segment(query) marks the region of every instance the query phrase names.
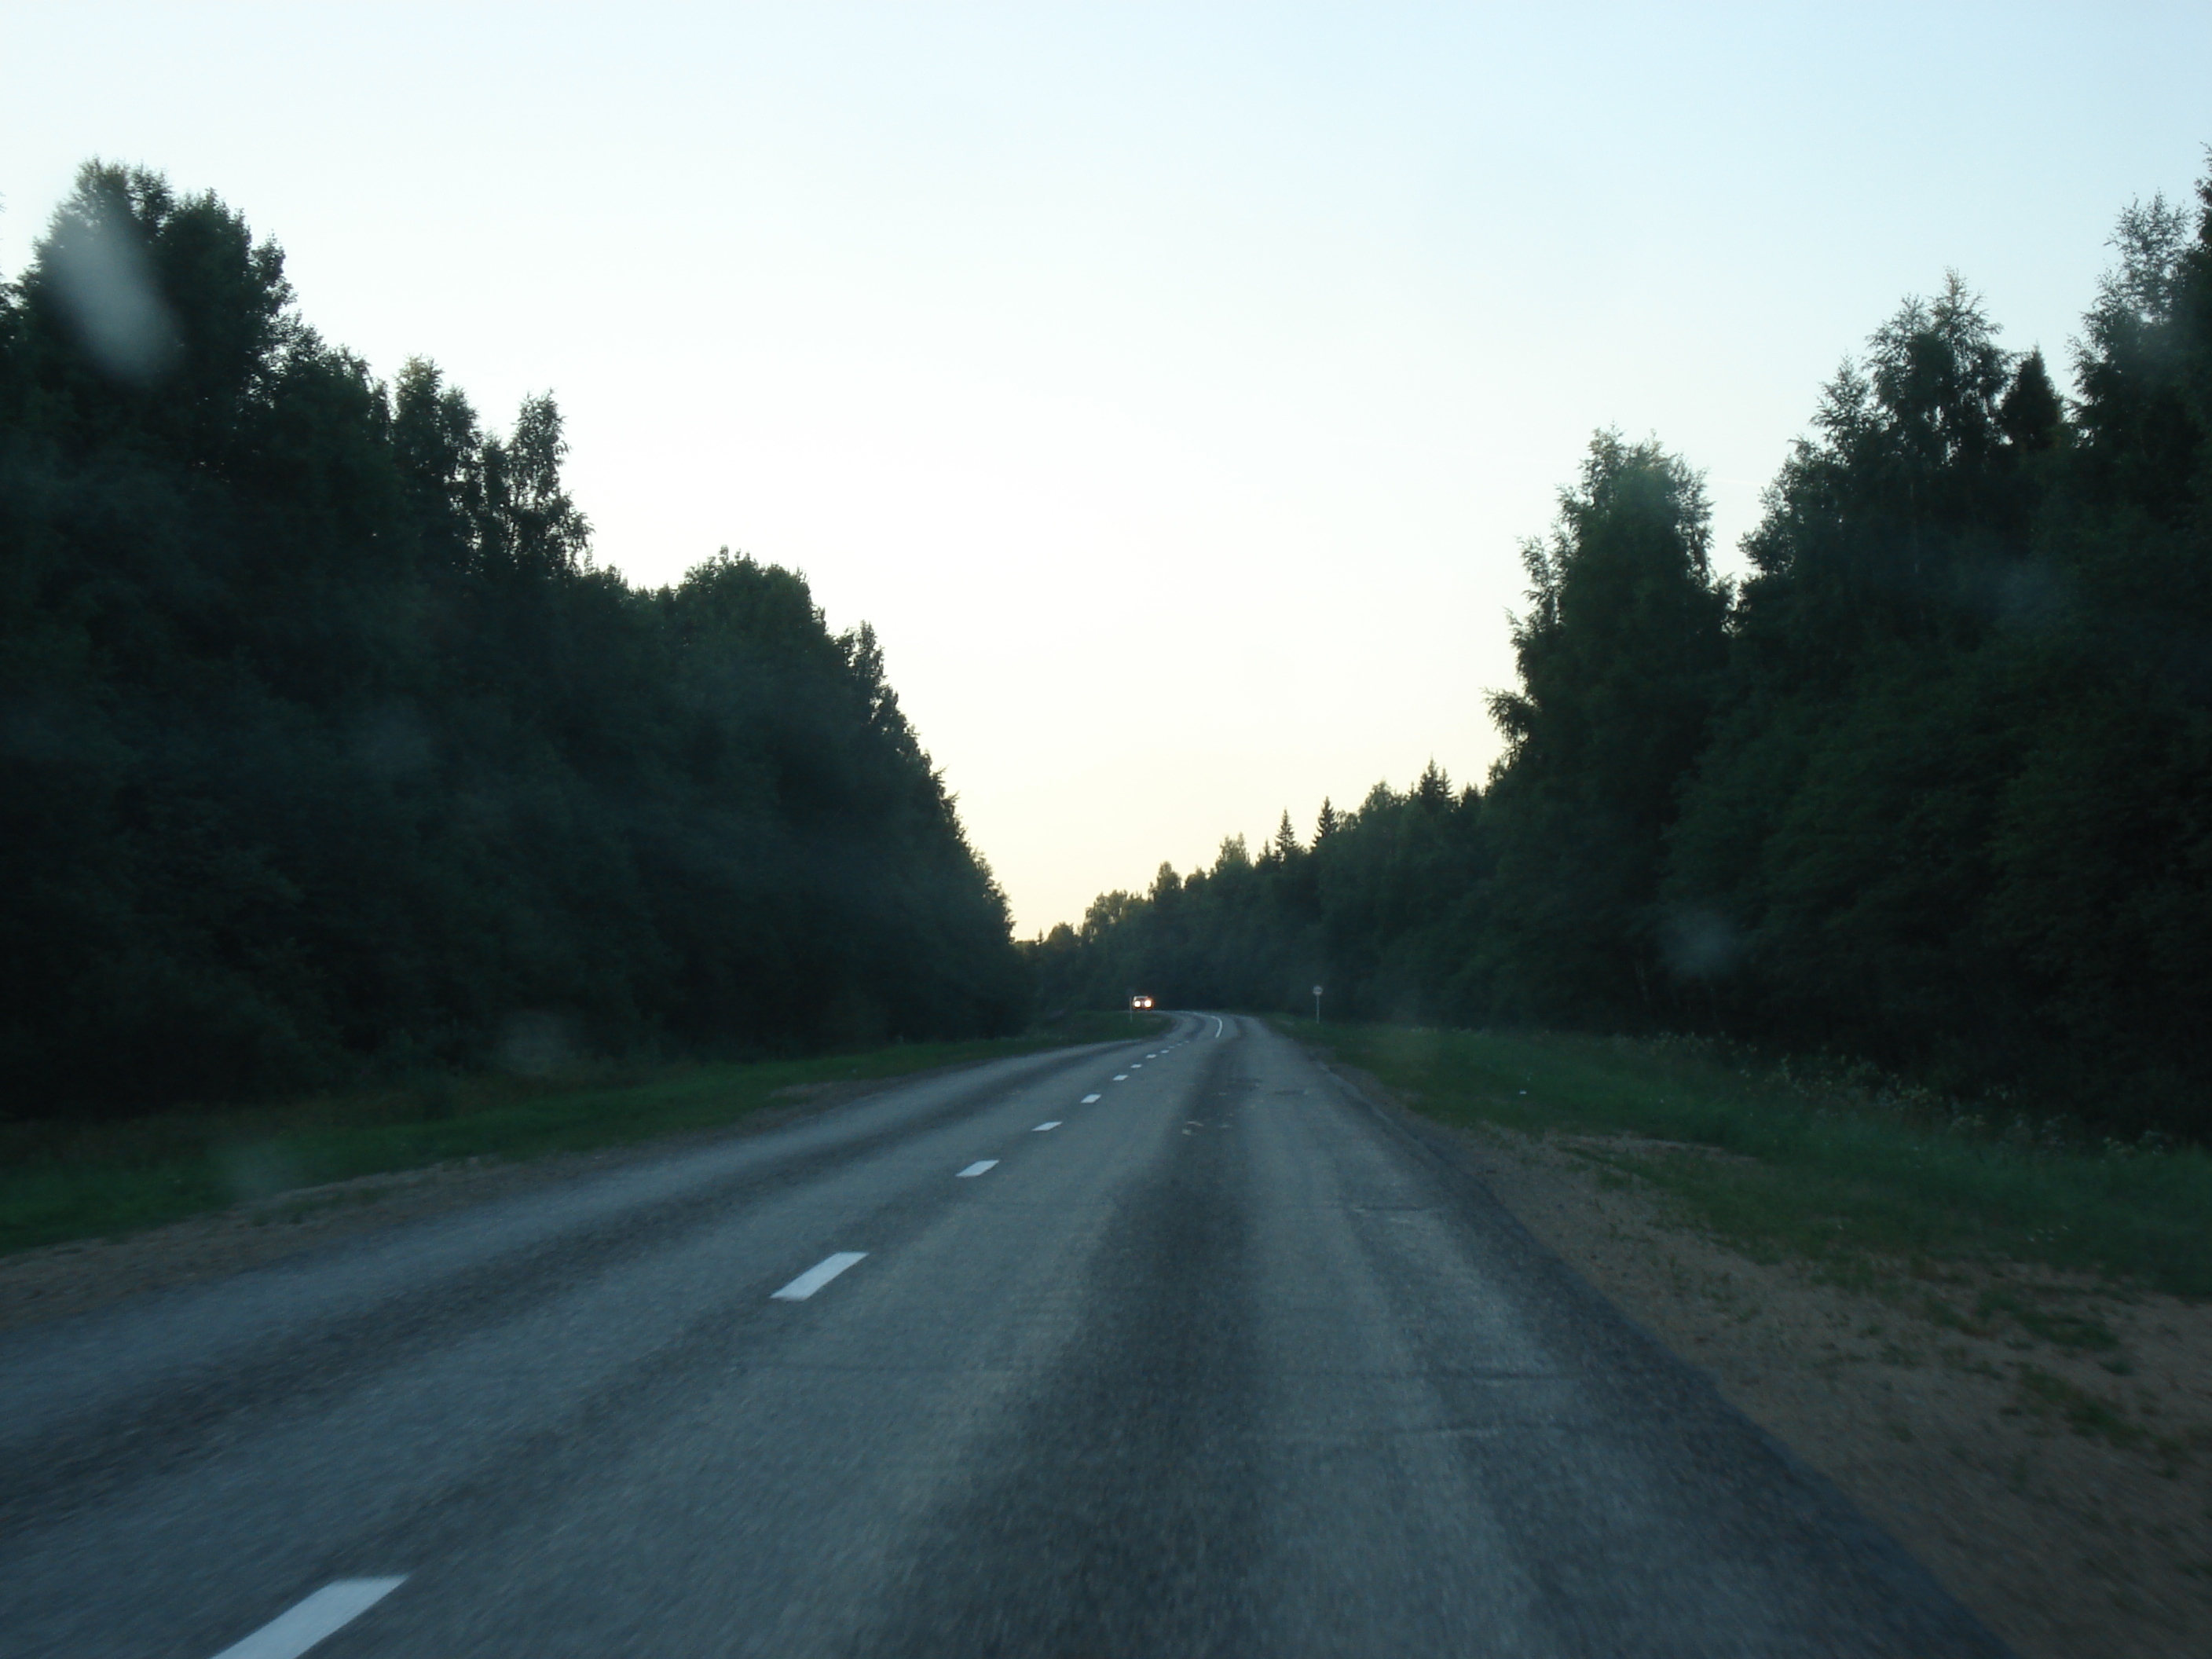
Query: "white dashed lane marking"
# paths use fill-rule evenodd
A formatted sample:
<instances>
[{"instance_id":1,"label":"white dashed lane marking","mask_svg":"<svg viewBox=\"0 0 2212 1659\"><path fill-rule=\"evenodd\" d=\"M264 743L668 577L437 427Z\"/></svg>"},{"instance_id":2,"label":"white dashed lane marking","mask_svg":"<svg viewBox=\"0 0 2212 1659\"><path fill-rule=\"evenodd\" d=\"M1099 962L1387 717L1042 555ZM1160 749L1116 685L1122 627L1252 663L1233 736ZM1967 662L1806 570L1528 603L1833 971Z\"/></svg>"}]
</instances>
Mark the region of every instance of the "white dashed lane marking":
<instances>
[{"instance_id":1,"label":"white dashed lane marking","mask_svg":"<svg viewBox=\"0 0 2212 1659\"><path fill-rule=\"evenodd\" d=\"M1084 1097L1079 1103L1095 1103L1103 1098L1102 1095L1093 1092Z\"/></svg>"},{"instance_id":2,"label":"white dashed lane marking","mask_svg":"<svg viewBox=\"0 0 2212 1659\"><path fill-rule=\"evenodd\" d=\"M981 1176L996 1166L999 1161L994 1158L976 1161L957 1173L958 1178L970 1178Z\"/></svg>"},{"instance_id":3,"label":"white dashed lane marking","mask_svg":"<svg viewBox=\"0 0 2212 1659\"><path fill-rule=\"evenodd\" d=\"M341 1580L325 1586L242 1640L222 1650L215 1659L295 1659L364 1613L404 1582L404 1576L380 1578Z\"/></svg>"},{"instance_id":4,"label":"white dashed lane marking","mask_svg":"<svg viewBox=\"0 0 2212 1659\"><path fill-rule=\"evenodd\" d=\"M1117 1081L1128 1080L1128 1073L1123 1073L1121 1074L1116 1074L1111 1080Z\"/></svg>"},{"instance_id":5,"label":"white dashed lane marking","mask_svg":"<svg viewBox=\"0 0 2212 1659\"><path fill-rule=\"evenodd\" d=\"M832 1255L774 1293L771 1298L795 1301L808 1299L826 1285L865 1258L866 1252L839 1252Z\"/></svg>"},{"instance_id":6,"label":"white dashed lane marking","mask_svg":"<svg viewBox=\"0 0 2212 1659\"><path fill-rule=\"evenodd\" d=\"M1048 1121L1035 1127L1033 1133L1039 1133L1047 1132L1060 1127L1060 1121Z\"/></svg>"}]
</instances>

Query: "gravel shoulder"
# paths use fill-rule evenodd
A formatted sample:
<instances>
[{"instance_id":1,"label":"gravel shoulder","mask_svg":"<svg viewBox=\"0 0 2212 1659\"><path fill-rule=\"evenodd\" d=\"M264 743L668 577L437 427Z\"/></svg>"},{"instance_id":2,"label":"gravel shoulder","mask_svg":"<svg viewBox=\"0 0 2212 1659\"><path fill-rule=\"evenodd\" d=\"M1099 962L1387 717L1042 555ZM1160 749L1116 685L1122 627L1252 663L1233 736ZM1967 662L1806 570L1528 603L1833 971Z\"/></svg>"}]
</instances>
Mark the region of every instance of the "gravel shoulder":
<instances>
[{"instance_id":1,"label":"gravel shoulder","mask_svg":"<svg viewBox=\"0 0 2212 1659\"><path fill-rule=\"evenodd\" d=\"M2212 1308L2015 1264L1758 1261L1672 1216L1663 1194L1634 1173L1650 1160L1729 1155L1631 1136L1528 1135L1487 1127L1463 1131L1486 1184L1528 1230L1678 1355L1706 1373L1730 1402L1828 1477L2022 1655L2170 1659L2202 1654L2212 1617ZM1357 1077L1370 1095L1388 1096L1372 1078Z\"/></svg>"},{"instance_id":2,"label":"gravel shoulder","mask_svg":"<svg viewBox=\"0 0 2212 1659\"><path fill-rule=\"evenodd\" d=\"M592 1151L517 1160L479 1158L295 1189L216 1212L114 1238L79 1239L0 1256L0 1331L86 1312L137 1295L179 1288L258 1268L380 1231L635 1163L664 1158L712 1140L757 1133L883 1090L938 1074L934 1070L880 1079L801 1085L776 1091L775 1104L723 1127Z\"/></svg>"}]
</instances>

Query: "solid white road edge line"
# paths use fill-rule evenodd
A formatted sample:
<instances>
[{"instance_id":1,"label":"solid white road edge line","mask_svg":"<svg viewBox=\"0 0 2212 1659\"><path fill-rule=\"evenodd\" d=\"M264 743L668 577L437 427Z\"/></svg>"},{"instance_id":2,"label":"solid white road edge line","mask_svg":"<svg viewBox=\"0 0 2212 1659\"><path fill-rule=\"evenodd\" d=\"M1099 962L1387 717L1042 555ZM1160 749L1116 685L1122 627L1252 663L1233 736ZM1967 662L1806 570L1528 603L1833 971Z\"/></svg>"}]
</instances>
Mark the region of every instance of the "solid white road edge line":
<instances>
[{"instance_id":1,"label":"solid white road edge line","mask_svg":"<svg viewBox=\"0 0 2212 1659\"><path fill-rule=\"evenodd\" d=\"M1079 1103L1095 1103L1103 1098L1103 1095L1093 1093L1084 1097Z\"/></svg>"},{"instance_id":2,"label":"solid white road edge line","mask_svg":"<svg viewBox=\"0 0 2212 1659\"><path fill-rule=\"evenodd\" d=\"M842 1252L833 1254L772 1294L771 1299L798 1301L807 1299L829 1283L865 1258L866 1252Z\"/></svg>"},{"instance_id":3,"label":"solid white road edge line","mask_svg":"<svg viewBox=\"0 0 2212 1659\"><path fill-rule=\"evenodd\" d=\"M265 1626L216 1655L215 1659L295 1659L359 1616L404 1582L404 1576L335 1581L308 1596Z\"/></svg>"},{"instance_id":4,"label":"solid white road edge line","mask_svg":"<svg viewBox=\"0 0 2212 1659\"><path fill-rule=\"evenodd\" d=\"M1049 1131L1060 1127L1061 1121L1048 1121L1036 1125L1032 1133L1041 1133Z\"/></svg>"},{"instance_id":5,"label":"solid white road edge line","mask_svg":"<svg viewBox=\"0 0 2212 1659\"><path fill-rule=\"evenodd\" d=\"M996 1166L999 1161L994 1158L976 1161L957 1173L957 1178L970 1178L981 1176Z\"/></svg>"}]
</instances>

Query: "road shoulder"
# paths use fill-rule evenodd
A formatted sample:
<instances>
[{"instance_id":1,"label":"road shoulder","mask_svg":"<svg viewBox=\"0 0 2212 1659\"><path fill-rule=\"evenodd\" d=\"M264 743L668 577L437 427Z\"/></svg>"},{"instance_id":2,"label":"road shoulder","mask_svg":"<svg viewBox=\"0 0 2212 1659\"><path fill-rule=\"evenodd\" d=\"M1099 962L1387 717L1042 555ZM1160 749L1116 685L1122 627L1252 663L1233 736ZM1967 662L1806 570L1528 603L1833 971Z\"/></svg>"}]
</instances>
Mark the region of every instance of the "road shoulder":
<instances>
[{"instance_id":1,"label":"road shoulder","mask_svg":"<svg viewBox=\"0 0 2212 1659\"><path fill-rule=\"evenodd\" d=\"M995 1063L984 1058L881 1077L802 1084L775 1091L768 1103L713 1127L676 1131L623 1144L518 1158L472 1157L288 1190L121 1237L76 1239L0 1255L0 1332L88 1312L141 1294L179 1289L274 1265L307 1253L521 1194L669 1158L720 1141L763 1133L881 1093Z\"/></svg>"},{"instance_id":2,"label":"road shoulder","mask_svg":"<svg viewBox=\"0 0 2212 1659\"><path fill-rule=\"evenodd\" d=\"M1425 1133L1451 1137L1488 1189L1528 1231L1676 1355L1706 1375L1730 1403L1828 1478L2023 1656L2172 1656L2196 1651L2212 1604L2212 1307L2106 1288L2038 1268L1891 1264L1854 1285L1790 1261L1757 1261L1672 1216L1663 1194L1632 1173L1640 1159L1729 1155L1623 1136L1527 1135L1492 1126L1471 1128L1421 1121ZM1334 1062L1329 1067L1389 1111L1407 1109L1373 1077ZM2081 1308L2087 1301L2096 1316L2075 1328L2036 1310Z\"/></svg>"}]
</instances>

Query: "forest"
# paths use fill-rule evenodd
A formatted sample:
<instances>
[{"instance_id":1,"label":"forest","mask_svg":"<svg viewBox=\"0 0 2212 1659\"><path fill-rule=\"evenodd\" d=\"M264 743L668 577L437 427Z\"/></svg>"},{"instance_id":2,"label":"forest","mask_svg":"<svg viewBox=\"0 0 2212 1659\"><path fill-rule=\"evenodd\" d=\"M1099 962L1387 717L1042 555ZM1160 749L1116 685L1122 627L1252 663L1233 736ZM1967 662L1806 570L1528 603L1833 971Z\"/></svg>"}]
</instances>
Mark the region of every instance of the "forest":
<instances>
[{"instance_id":1,"label":"forest","mask_svg":"<svg viewBox=\"0 0 2212 1659\"><path fill-rule=\"evenodd\" d=\"M0 285L0 1053L11 1115L104 1115L493 1064L542 1071L578 1054L764 1054L1008 1030L1028 1016L1028 988L1001 896L900 708L868 629L832 635L800 575L721 552L669 587L643 592L592 560L588 522L562 486L562 420L550 396L529 399L501 436L428 361L412 361L388 384L301 319L280 251L212 194L181 195L155 173L88 163L18 280Z\"/></svg>"},{"instance_id":2,"label":"forest","mask_svg":"<svg viewBox=\"0 0 2212 1659\"><path fill-rule=\"evenodd\" d=\"M1310 1012L1316 982L1335 1018L1696 1035L1908 1075L1949 1092L2024 1103L2130 1132L2207 1137L2212 1127L2212 177L2191 209L2154 198L2119 215L2111 265L2070 346L2070 395L2039 351L2009 352L1981 302L1954 274L1939 295L1906 300L1830 381L1764 498L1740 580L1717 573L1701 475L1656 442L1596 435L1546 538L1526 544L1527 606L1511 623L1519 683L1490 701L1504 747L1481 786L1455 785L1433 765L1404 793L1379 784L1355 807L1324 803L1304 840L1289 817L1257 851L1232 836L1209 868L1097 897L1081 922L1025 944L1047 1006L1111 1006L1138 989L1174 1004Z\"/></svg>"}]
</instances>

